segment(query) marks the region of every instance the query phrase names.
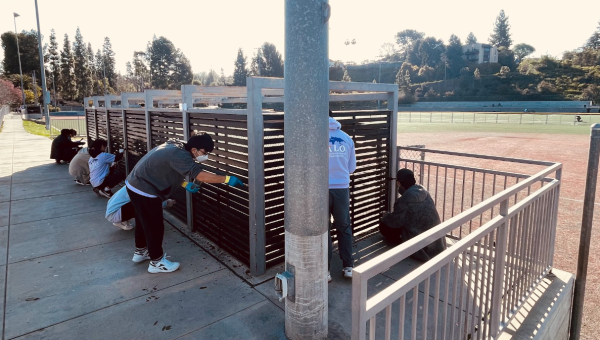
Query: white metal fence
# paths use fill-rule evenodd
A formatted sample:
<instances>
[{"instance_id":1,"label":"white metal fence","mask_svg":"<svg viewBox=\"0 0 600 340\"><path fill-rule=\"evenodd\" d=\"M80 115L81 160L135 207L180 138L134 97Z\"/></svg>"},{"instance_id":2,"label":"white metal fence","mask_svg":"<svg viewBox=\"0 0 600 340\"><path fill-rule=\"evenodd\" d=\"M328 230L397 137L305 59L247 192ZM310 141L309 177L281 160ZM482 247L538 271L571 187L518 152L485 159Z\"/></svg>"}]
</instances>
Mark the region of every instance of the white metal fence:
<instances>
[{"instance_id":1,"label":"white metal fence","mask_svg":"<svg viewBox=\"0 0 600 340\"><path fill-rule=\"evenodd\" d=\"M438 151L414 148L426 154L426 160L398 159L401 167L421 166L419 182L428 187L443 220L440 225L355 268L352 289L352 338L445 339L496 339L538 283L551 269L552 263L558 200L560 187L561 163L555 163ZM378 280L370 280L405 259L418 250L444 235L454 240L445 251L386 287ZM443 164L439 159L457 158L466 164L481 163L507 163L506 167L517 167L519 171L534 170L532 175L460 165ZM400 155L404 152L411 148L399 148Z\"/></svg>"},{"instance_id":2,"label":"white metal fence","mask_svg":"<svg viewBox=\"0 0 600 340\"><path fill-rule=\"evenodd\" d=\"M87 128L85 120L85 116L68 117L60 116L56 117L50 116L50 134L51 138L60 135L60 131L63 129L72 129L77 131L77 136L87 136Z\"/></svg>"},{"instance_id":3,"label":"white metal fence","mask_svg":"<svg viewBox=\"0 0 600 340\"><path fill-rule=\"evenodd\" d=\"M9 115L10 109L8 105L7 105L5 105L0 108L0 127L1 129L3 122L4 118L8 113Z\"/></svg>"},{"instance_id":4,"label":"white metal fence","mask_svg":"<svg viewBox=\"0 0 600 340\"><path fill-rule=\"evenodd\" d=\"M600 114L574 113L505 113L483 112L398 112L398 118L400 123L485 123L508 124L535 124L558 125L584 125L588 128L591 123L600 123Z\"/></svg>"}]
</instances>

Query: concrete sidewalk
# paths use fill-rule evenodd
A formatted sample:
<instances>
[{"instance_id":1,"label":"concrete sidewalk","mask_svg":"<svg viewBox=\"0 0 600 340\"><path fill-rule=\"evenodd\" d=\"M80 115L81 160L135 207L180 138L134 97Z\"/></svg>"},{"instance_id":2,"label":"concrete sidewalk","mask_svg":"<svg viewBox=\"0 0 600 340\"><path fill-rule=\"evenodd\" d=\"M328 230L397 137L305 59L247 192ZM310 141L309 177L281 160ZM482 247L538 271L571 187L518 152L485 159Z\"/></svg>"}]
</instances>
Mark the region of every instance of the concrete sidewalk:
<instances>
[{"instance_id":1,"label":"concrete sidewalk","mask_svg":"<svg viewBox=\"0 0 600 340\"><path fill-rule=\"evenodd\" d=\"M165 250L173 260L181 261L182 268L173 274L153 275L147 272L148 263L138 264L131 261L134 248L133 231L121 231L103 218L107 200L93 195L91 188L75 185L68 173L67 165L58 165L49 159L51 140L24 132L20 117L8 115L0 136L0 286L2 293L2 339L284 339L284 313L281 305L277 305L196 245L169 224L165 225ZM267 291L273 290L270 282Z\"/></svg>"}]
</instances>

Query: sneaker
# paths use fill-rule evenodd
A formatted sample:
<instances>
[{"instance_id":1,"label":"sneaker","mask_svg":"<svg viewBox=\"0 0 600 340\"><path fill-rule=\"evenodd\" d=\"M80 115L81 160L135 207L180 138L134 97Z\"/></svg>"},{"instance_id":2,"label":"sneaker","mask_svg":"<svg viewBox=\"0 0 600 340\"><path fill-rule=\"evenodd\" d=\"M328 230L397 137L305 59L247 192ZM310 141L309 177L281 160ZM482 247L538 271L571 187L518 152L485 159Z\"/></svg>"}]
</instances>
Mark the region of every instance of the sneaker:
<instances>
[{"instance_id":1,"label":"sneaker","mask_svg":"<svg viewBox=\"0 0 600 340\"><path fill-rule=\"evenodd\" d=\"M134 228L133 225L130 224L129 221L122 221L124 222L114 223L113 224L113 225L123 230L131 230Z\"/></svg>"},{"instance_id":2,"label":"sneaker","mask_svg":"<svg viewBox=\"0 0 600 340\"><path fill-rule=\"evenodd\" d=\"M99 196L107 198L111 198L113 195L113 193L109 190L110 191L102 190L98 190L98 192Z\"/></svg>"},{"instance_id":3,"label":"sneaker","mask_svg":"<svg viewBox=\"0 0 600 340\"><path fill-rule=\"evenodd\" d=\"M143 249L142 251L138 251L136 250L132 259L132 261L138 263L142 262L146 260L150 260L150 258L149 253L147 249Z\"/></svg>"},{"instance_id":4,"label":"sneaker","mask_svg":"<svg viewBox=\"0 0 600 340\"><path fill-rule=\"evenodd\" d=\"M327 279L328 283L332 281L332 278L330 272L328 272L328 274Z\"/></svg>"},{"instance_id":5,"label":"sneaker","mask_svg":"<svg viewBox=\"0 0 600 340\"><path fill-rule=\"evenodd\" d=\"M100 190L97 188L93 188L93 192L98 196L101 197L105 197L100 194Z\"/></svg>"},{"instance_id":6,"label":"sneaker","mask_svg":"<svg viewBox=\"0 0 600 340\"><path fill-rule=\"evenodd\" d=\"M76 179L74 180L77 185L86 186L91 184L88 183L84 183Z\"/></svg>"},{"instance_id":7,"label":"sneaker","mask_svg":"<svg viewBox=\"0 0 600 340\"><path fill-rule=\"evenodd\" d=\"M176 270L180 267L180 263L176 262L172 262L167 259L166 253L165 253L160 261L151 261L148 268L148 272L151 273L167 273L172 272Z\"/></svg>"},{"instance_id":8,"label":"sneaker","mask_svg":"<svg viewBox=\"0 0 600 340\"><path fill-rule=\"evenodd\" d=\"M351 267L345 267L343 270L344 277L347 278L352 278L352 272L353 268Z\"/></svg>"}]
</instances>

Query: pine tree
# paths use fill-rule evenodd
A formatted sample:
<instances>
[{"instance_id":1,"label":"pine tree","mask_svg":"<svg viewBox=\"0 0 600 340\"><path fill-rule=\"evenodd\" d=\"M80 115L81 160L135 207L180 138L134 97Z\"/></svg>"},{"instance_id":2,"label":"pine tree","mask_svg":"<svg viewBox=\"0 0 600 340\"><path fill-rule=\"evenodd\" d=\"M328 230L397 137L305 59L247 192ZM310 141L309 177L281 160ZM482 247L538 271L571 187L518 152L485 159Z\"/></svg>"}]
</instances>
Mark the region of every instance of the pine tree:
<instances>
[{"instance_id":1,"label":"pine tree","mask_svg":"<svg viewBox=\"0 0 600 340\"><path fill-rule=\"evenodd\" d=\"M104 65L104 57L101 51L98 49L95 56L95 60L97 80L94 86L95 91L94 92L101 95L105 94L108 89L105 87L107 86L106 81Z\"/></svg>"},{"instance_id":2,"label":"pine tree","mask_svg":"<svg viewBox=\"0 0 600 340\"><path fill-rule=\"evenodd\" d=\"M169 78L170 88L180 90L182 85L191 84L193 80L193 74L191 66L189 61L185 55L178 49L175 53L175 57L171 66L172 73Z\"/></svg>"},{"instance_id":3,"label":"pine tree","mask_svg":"<svg viewBox=\"0 0 600 340\"><path fill-rule=\"evenodd\" d=\"M112 46L109 38L105 36L104 41L103 48L102 52L106 75L107 80L110 87L115 87L116 82L115 59L115 54L113 50L112 51Z\"/></svg>"},{"instance_id":4,"label":"pine tree","mask_svg":"<svg viewBox=\"0 0 600 340\"><path fill-rule=\"evenodd\" d=\"M277 50L274 44L266 42L261 46L256 56L253 59L251 65L252 74L261 76L266 77L284 77L284 63L281 54Z\"/></svg>"},{"instance_id":5,"label":"pine tree","mask_svg":"<svg viewBox=\"0 0 600 340\"><path fill-rule=\"evenodd\" d=\"M219 85L222 86L226 86L227 84L227 79L224 73L224 70L225 69L221 68L221 72L219 78Z\"/></svg>"},{"instance_id":6,"label":"pine tree","mask_svg":"<svg viewBox=\"0 0 600 340\"><path fill-rule=\"evenodd\" d=\"M54 29L52 29L51 32L47 58L49 67L48 80L51 82L52 86L49 90L53 91L55 87L57 91L61 92L61 88L59 83L60 75L60 68L61 60L60 55L58 49L58 44L56 39L56 35ZM57 99L55 96L54 100L55 104Z\"/></svg>"},{"instance_id":7,"label":"pine tree","mask_svg":"<svg viewBox=\"0 0 600 340\"><path fill-rule=\"evenodd\" d=\"M473 32L470 32L466 40L466 44L473 44L477 43L477 39Z\"/></svg>"},{"instance_id":8,"label":"pine tree","mask_svg":"<svg viewBox=\"0 0 600 340\"><path fill-rule=\"evenodd\" d=\"M233 86L246 86L246 79L248 75L248 71L246 66L247 62L246 57L245 57L241 48L239 48L238 51L237 58L235 62L235 67L233 77Z\"/></svg>"},{"instance_id":9,"label":"pine tree","mask_svg":"<svg viewBox=\"0 0 600 340\"><path fill-rule=\"evenodd\" d=\"M87 54L87 49L82 36L79 26L76 31L75 40L73 44L74 64L74 73L76 84L77 91L79 99L84 98L82 97L87 96L91 94L90 86L93 85L88 83L89 79L88 78L89 70Z\"/></svg>"},{"instance_id":10,"label":"pine tree","mask_svg":"<svg viewBox=\"0 0 600 340\"><path fill-rule=\"evenodd\" d=\"M61 65L60 63L61 71L60 79L61 87L61 91L63 98L71 100L75 99L77 96L77 88L75 79L74 74L74 61L68 36L69 35L65 34L64 39L63 49L61 52Z\"/></svg>"},{"instance_id":11,"label":"pine tree","mask_svg":"<svg viewBox=\"0 0 600 340\"><path fill-rule=\"evenodd\" d=\"M500 14L497 16L493 31L489 39L490 43L496 46L501 47L503 46L509 49L512 44L512 41L510 31L510 25L508 22L509 17L505 14L504 10L501 10Z\"/></svg>"},{"instance_id":12,"label":"pine tree","mask_svg":"<svg viewBox=\"0 0 600 340\"><path fill-rule=\"evenodd\" d=\"M597 29L587 41L584 47L597 50L600 50L600 21L598 26Z\"/></svg>"},{"instance_id":13,"label":"pine tree","mask_svg":"<svg viewBox=\"0 0 600 340\"><path fill-rule=\"evenodd\" d=\"M170 80L170 75L175 57L176 49L173 43L166 38L161 36L160 38L155 38L148 45L147 53L150 60L150 68L152 87L158 89L168 89L171 85Z\"/></svg>"},{"instance_id":14,"label":"pine tree","mask_svg":"<svg viewBox=\"0 0 600 340\"><path fill-rule=\"evenodd\" d=\"M466 65L463 55L464 55L461 40L455 35L453 33L449 39L449 42L445 53L446 59L450 73L451 77L458 77L461 69Z\"/></svg>"},{"instance_id":15,"label":"pine tree","mask_svg":"<svg viewBox=\"0 0 600 340\"><path fill-rule=\"evenodd\" d=\"M344 69L344 73L342 79L343 82L351 82L352 80L348 73L347 69Z\"/></svg>"}]
</instances>

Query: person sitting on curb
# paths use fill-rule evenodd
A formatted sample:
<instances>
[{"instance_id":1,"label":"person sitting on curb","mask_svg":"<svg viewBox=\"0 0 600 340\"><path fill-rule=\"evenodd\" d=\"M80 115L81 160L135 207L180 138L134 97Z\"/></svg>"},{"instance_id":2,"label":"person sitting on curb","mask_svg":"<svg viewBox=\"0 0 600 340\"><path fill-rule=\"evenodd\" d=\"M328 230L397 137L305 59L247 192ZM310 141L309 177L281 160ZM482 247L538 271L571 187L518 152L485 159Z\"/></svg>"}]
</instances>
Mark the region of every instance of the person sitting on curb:
<instances>
[{"instance_id":1,"label":"person sitting on curb","mask_svg":"<svg viewBox=\"0 0 600 340\"><path fill-rule=\"evenodd\" d=\"M90 155L89 163L90 177L90 182L93 187L93 191L99 196L109 198L113 195L111 189L125 179L125 175L111 166L115 162L117 162L123 158L123 149L119 150L119 154L115 155L111 154L105 152L107 147L107 142L102 139L96 139L88 150Z\"/></svg>"},{"instance_id":2,"label":"person sitting on curb","mask_svg":"<svg viewBox=\"0 0 600 340\"><path fill-rule=\"evenodd\" d=\"M162 247L164 232L163 211L160 205L170 196L173 187L180 185L193 194L199 191L199 185L182 181L186 176L199 182L210 183L223 183L233 186L244 186L243 182L234 176L222 176L206 172L199 163L208 159L209 154L214 148L214 143L211 137L206 134L192 136L186 143L177 139L170 139L165 143L154 148L141 158L126 179L127 192L135 211L135 249L132 261L138 263L149 260L148 273L167 273L175 271L180 267L180 263L169 261Z\"/></svg>"},{"instance_id":3,"label":"person sitting on curb","mask_svg":"<svg viewBox=\"0 0 600 340\"><path fill-rule=\"evenodd\" d=\"M329 116L329 208L330 214L333 218L333 226L336 230L338 243L339 255L343 263L343 275L347 278L352 278L353 263L352 250L353 238L349 208L350 200L349 188L350 178L350 174L354 172L356 168L356 159L354 143L350 136L341 130L341 124L332 117L332 112L330 109ZM330 267L332 257L331 223L328 233L329 246L328 247L328 263ZM328 282L331 282L331 274L328 272Z\"/></svg>"},{"instance_id":4,"label":"person sitting on curb","mask_svg":"<svg viewBox=\"0 0 600 340\"><path fill-rule=\"evenodd\" d=\"M85 144L82 142L71 142L71 130L67 129L62 129L60 136L58 136L52 141L51 152L50 158L55 160L58 165L61 161L68 164L77 153L80 145Z\"/></svg>"},{"instance_id":5,"label":"person sitting on curb","mask_svg":"<svg viewBox=\"0 0 600 340\"><path fill-rule=\"evenodd\" d=\"M124 230L130 230L134 228L134 226L131 220L135 218L135 211L127 193L126 187L123 187L115 193L108 201L105 218L115 226ZM172 207L177 202L171 198L161 203L163 209Z\"/></svg>"},{"instance_id":6,"label":"person sitting on curb","mask_svg":"<svg viewBox=\"0 0 600 340\"><path fill-rule=\"evenodd\" d=\"M79 151L71 161L69 165L69 174L74 177L74 180L76 184L84 186L85 185L90 185L90 176L89 163L90 155L87 147L79 150Z\"/></svg>"},{"instance_id":7,"label":"person sitting on curb","mask_svg":"<svg viewBox=\"0 0 600 340\"><path fill-rule=\"evenodd\" d=\"M380 231L385 238L394 243L399 243L404 242L440 224L440 218L433 200L425 188L417 184L412 171L408 169L405 168L398 170L396 177L398 190L401 197L397 198L395 203L393 212L389 213L384 216L380 225ZM444 236L413 254L412 257L423 261L426 261L443 252L446 248L446 241Z\"/></svg>"}]
</instances>

